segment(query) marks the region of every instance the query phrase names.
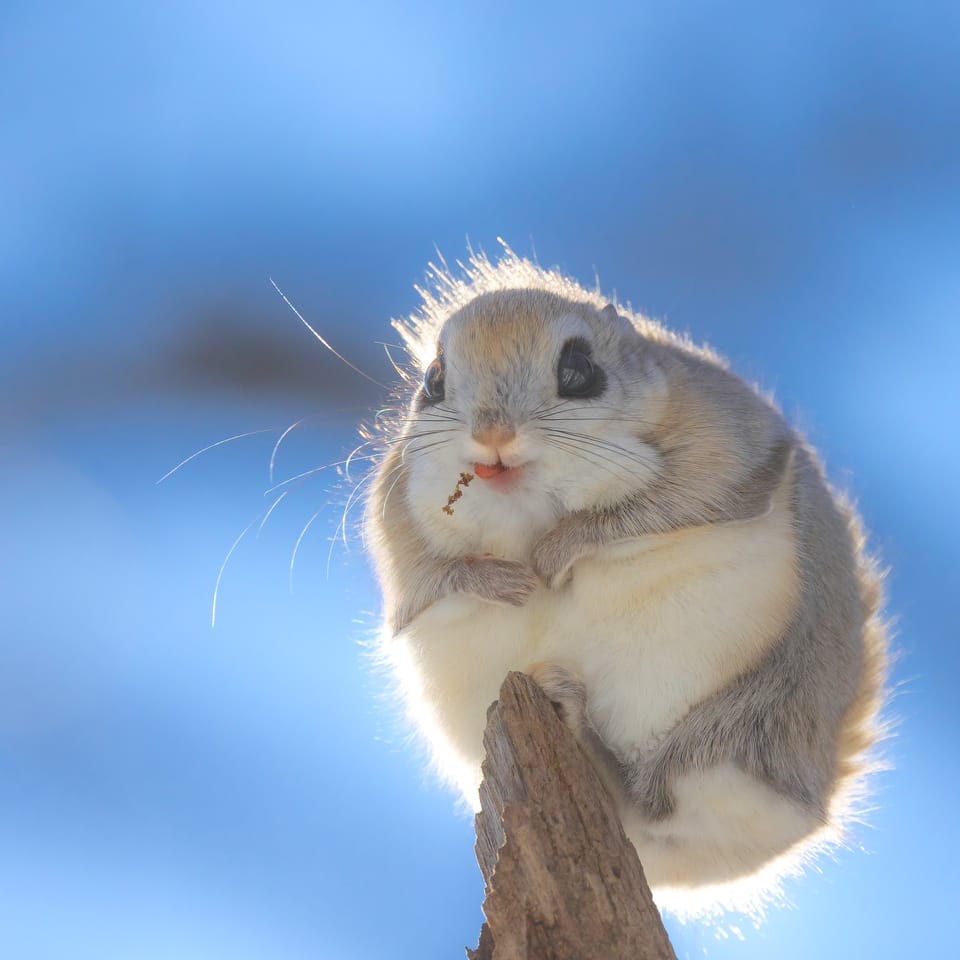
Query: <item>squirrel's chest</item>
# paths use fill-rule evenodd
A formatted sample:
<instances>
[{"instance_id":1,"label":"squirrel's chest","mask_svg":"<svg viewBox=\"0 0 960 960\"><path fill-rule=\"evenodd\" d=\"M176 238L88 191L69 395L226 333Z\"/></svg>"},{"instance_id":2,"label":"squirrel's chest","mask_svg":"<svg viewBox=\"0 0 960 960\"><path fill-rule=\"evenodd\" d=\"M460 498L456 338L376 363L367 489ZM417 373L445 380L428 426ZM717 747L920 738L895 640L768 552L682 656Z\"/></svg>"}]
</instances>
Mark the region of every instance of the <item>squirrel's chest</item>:
<instances>
[{"instance_id":1,"label":"squirrel's chest","mask_svg":"<svg viewBox=\"0 0 960 960\"><path fill-rule=\"evenodd\" d=\"M780 637L792 614L798 591L794 539L788 518L774 512L756 520L682 531L613 546L578 564L571 586L554 596L545 646L548 658L575 664L587 684L590 716L606 742L626 755L647 750L693 706L753 667Z\"/></svg>"},{"instance_id":2,"label":"squirrel's chest","mask_svg":"<svg viewBox=\"0 0 960 960\"><path fill-rule=\"evenodd\" d=\"M774 512L760 519L643 538L609 547L575 565L572 582L560 590L538 589L523 608L505 607L462 595L447 596L423 612L393 643L404 662L407 685L427 726L457 758L468 794L482 755L481 738L487 710L508 671L526 669L535 662L557 662L573 670L586 681L589 716L606 743L625 759L649 748L696 704L754 665L778 638L790 616L798 590L793 539L788 520Z\"/></svg>"}]
</instances>

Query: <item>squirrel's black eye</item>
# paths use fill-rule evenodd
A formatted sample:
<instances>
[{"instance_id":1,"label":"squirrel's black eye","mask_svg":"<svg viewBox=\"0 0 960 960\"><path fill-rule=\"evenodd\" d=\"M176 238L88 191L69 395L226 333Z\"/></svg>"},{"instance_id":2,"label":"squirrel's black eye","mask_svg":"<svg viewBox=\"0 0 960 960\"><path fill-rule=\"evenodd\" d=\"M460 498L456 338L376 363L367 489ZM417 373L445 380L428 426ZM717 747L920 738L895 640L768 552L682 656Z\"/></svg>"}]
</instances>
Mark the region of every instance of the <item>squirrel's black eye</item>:
<instances>
[{"instance_id":1,"label":"squirrel's black eye","mask_svg":"<svg viewBox=\"0 0 960 960\"><path fill-rule=\"evenodd\" d=\"M423 393L426 400L433 402L444 400L444 370L442 360L438 358L431 362L425 373L423 383Z\"/></svg>"},{"instance_id":2,"label":"squirrel's black eye","mask_svg":"<svg viewBox=\"0 0 960 960\"><path fill-rule=\"evenodd\" d=\"M589 344L580 339L572 339L565 344L558 363L558 393L559 397L578 398L591 398L599 396L605 388L606 378L601 369L591 360Z\"/></svg>"}]
</instances>

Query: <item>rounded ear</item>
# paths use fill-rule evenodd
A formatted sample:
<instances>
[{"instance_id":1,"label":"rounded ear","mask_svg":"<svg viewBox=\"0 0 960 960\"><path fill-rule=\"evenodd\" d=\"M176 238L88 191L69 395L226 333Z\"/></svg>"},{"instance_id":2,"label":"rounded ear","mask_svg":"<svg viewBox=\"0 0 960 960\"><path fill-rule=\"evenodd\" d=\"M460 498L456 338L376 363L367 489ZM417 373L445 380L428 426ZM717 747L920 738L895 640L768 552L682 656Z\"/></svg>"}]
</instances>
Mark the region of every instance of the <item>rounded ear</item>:
<instances>
[{"instance_id":1,"label":"rounded ear","mask_svg":"<svg viewBox=\"0 0 960 960\"><path fill-rule=\"evenodd\" d=\"M637 334L637 331L632 322L619 314L614 304L609 303L599 311L603 318L614 325L622 331Z\"/></svg>"}]
</instances>

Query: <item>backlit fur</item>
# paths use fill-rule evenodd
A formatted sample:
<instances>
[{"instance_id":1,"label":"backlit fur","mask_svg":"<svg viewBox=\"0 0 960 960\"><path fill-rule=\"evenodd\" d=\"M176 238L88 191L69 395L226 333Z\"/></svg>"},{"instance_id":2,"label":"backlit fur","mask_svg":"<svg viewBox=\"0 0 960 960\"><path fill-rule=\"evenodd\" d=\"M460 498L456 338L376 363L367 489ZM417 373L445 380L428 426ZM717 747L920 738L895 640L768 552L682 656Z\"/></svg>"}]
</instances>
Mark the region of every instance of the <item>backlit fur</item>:
<instances>
[{"instance_id":1,"label":"backlit fur","mask_svg":"<svg viewBox=\"0 0 960 960\"><path fill-rule=\"evenodd\" d=\"M681 912L727 906L749 909L821 847L839 842L875 742L886 663L878 579L853 512L828 488L815 455L768 400L730 373L714 355L508 251L497 265L476 256L459 279L441 270L420 314L397 326L422 371L441 353L445 364L445 398L433 405L414 395L399 422L386 426L389 451L379 465L368 504L367 533L384 593L384 656L394 664L415 720L430 743L440 771L475 805L486 712L508 670L528 670L544 684L607 780L659 901ZM556 364L571 337L584 341L606 376L606 390L596 399L558 400ZM519 483L507 491L474 479L449 515L442 510L461 472L497 458L507 467L521 466ZM492 427L511 428L516 436L494 452L473 437Z\"/></svg>"}]
</instances>

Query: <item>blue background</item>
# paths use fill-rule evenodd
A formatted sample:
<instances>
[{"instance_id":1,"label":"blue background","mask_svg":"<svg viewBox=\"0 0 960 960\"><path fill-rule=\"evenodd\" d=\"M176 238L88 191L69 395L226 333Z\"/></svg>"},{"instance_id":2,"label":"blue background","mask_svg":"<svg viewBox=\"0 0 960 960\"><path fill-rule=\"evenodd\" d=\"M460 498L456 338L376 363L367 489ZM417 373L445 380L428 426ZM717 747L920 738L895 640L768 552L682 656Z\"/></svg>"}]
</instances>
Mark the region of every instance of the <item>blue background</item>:
<instances>
[{"instance_id":1,"label":"blue background","mask_svg":"<svg viewBox=\"0 0 960 960\"><path fill-rule=\"evenodd\" d=\"M209 627L214 581L233 540L267 505L269 455L280 430L307 415L278 454L276 480L344 457L382 394L322 350L268 284L271 276L329 340L378 379L392 376L378 341L396 342L387 320L410 311L435 243L451 261L502 236L518 251L609 291L728 355L737 371L769 389L824 453L833 479L856 496L889 575L889 610L898 622L893 770L877 779L874 810L854 846L787 888L791 907L773 911L759 929L736 917L722 929L669 922L679 957L895 957L950 954L955 941L958 771L958 349L960 345L960 7L952 3L653 4L255 4L173 0L164 4L6 2L0 23L0 954L20 958L445 958L476 942L482 893L470 821L424 771L369 654L379 601L352 522L346 544L331 544L351 487L327 470L293 486L258 536L255 526L235 551L221 581L216 629ZM158 487L155 480L195 449L237 433L270 430L205 453ZM321 511L300 546L292 594L287 581L291 550L305 522Z\"/></svg>"}]
</instances>

